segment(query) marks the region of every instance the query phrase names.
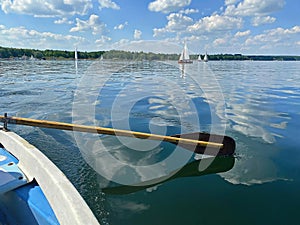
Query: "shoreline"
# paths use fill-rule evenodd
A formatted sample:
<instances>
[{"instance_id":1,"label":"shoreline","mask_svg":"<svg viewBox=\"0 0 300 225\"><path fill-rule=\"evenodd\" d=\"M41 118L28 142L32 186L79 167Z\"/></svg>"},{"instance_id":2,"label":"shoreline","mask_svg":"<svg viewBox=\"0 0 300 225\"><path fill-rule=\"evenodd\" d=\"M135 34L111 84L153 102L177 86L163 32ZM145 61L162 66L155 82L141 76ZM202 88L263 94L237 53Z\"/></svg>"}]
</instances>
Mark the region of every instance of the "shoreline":
<instances>
[{"instance_id":1,"label":"shoreline","mask_svg":"<svg viewBox=\"0 0 300 225\"><path fill-rule=\"evenodd\" d=\"M103 51L87 52L78 51L78 60L100 60L101 58L105 59L114 60L159 60L163 61L170 60L178 60L180 54L168 54L147 52L135 52L116 50L111 50L107 51ZM46 49L48 50L25 49L17 48L8 48L0 46L0 60L59 60L61 61L66 60L74 60L75 56L75 51L52 50ZM254 55L232 54L221 54L208 54L209 61L300 61L300 56L294 55ZM191 60L197 61L199 54L193 54L189 56ZM203 59L204 54L200 54Z\"/></svg>"}]
</instances>

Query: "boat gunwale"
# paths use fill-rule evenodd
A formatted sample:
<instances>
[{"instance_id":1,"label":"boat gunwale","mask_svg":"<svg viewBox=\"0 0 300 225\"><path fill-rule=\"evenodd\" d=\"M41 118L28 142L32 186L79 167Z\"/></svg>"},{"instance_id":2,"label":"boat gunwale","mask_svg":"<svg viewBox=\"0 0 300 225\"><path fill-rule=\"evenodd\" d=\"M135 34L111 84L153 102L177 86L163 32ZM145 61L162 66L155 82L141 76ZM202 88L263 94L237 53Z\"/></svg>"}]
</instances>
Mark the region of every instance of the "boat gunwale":
<instances>
[{"instance_id":1,"label":"boat gunwale","mask_svg":"<svg viewBox=\"0 0 300 225\"><path fill-rule=\"evenodd\" d=\"M26 176L29 182L35 179L41 188L56 216L60 224L100 224L97 220L85 201L68 179L56 165L39 150L24 139L15 133L10 131L5 131L0 128L0 142L5 148L8 151L19 160L19 167Z\"/></svg>"}]
</instances>

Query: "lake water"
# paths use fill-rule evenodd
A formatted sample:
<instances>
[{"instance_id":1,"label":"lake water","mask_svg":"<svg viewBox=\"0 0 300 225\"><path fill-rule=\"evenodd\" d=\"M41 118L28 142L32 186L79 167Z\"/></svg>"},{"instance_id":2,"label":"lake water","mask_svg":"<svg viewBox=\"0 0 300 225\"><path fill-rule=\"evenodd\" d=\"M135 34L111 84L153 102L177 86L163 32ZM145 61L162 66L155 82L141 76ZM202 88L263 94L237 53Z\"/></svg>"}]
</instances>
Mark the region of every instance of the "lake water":
<instances>
[{"instance_id":1,"label":"lake water","mask_svg":"<svg viewBox=\"0 0 300 225\"><path fill-rule=\"evenodd\" d=\"M109 127L168 135L201 131L228 135L236 140L236 157L219 158L213 161L210 157L196 162L194 153L167 143L161 142L73 132L10 125L10 128L36 146L60 168L72 182L91 208L101 224L117 225L188 224L299 224L298 210L300 206L300 141L298 136L300 127L300 62L216 61L202 62L181 66L174 62L158 62L78 61L77 67L73 61L0 61L0 112L15 116ZM176 175L172 172L180 170Z\"/></svg>"}]
</instances>

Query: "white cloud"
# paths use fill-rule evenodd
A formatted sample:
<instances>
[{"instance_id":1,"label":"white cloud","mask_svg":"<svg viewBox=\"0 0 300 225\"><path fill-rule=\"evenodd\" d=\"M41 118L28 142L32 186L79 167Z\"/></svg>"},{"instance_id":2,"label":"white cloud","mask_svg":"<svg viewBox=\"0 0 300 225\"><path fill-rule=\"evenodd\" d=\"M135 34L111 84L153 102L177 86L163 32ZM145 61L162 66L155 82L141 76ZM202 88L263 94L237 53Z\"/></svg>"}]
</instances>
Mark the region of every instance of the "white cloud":
<instances>
[{"instance_id":1,"label":"white cloud","mask_svg":"<svg viewBox=\"0 0 300 225\"><path fill-rule=\"evenodd\" d=\"M197 9L187 9L183 10L180 10L179 13L184 14L188 14L186 15L190 14L197 13L200 11Z\"/></svg>"},{"instance_id":2,"label":"white cloud","mask_svg":"<svg viewBox=\"0 0 300 225\"><path fill-rule=\"evenodd\" d=\"M56 24L73 24L73 22L68 20L67 18L64 18L56 20L53 22Z\"/></svg>"},{"instance_id":3,"label":"white cloud","mask_svg":"<svg viewBox=\"0 0 300 225\"><path fill-rule=\"evenodd\" d=\"M99 47L103 48L103 47L108 45L108 44L111 40L111 38L107 36L102 35L100 38L95 41L95 45L96 43L97 47Z\"/></svg>"},{"instance_id":4,"label":"white cloud","mask_svg":"<svg viewBox=\"0 0 300 225\"><path fill-rule=\"evenodd\" d=\"M123 49L119 46L125 46L130 43L130 40L126 39L120 39L119 41L112 43L111 48L112 49L116 49L121 50Z\"/></svg>"},{"instance_id":5,"label":"white cloud","mask_svg":"<svg viewBox=\"0 0 300 225\"><path fill-rule=\"evenodd\" d=\"M130 41L127 39L123 39L118 42L114 43L112 46L113 49L117 49L127 51L137 51L137 52L141 51L145 52L162 53L162 52L167 53L177 53L181 51L183 47L175 44L174 45L174 41L163 40L163 41L143 40L138 40Z\"/></svg>"},{"instance_id":6,"label":"white cloud","mask_svg":"<svg viewBox=\"0 0 300 225\"><path fill-rule=\"evenodd\" d=\"M258 26L263 24L274 23L276 20L276 18L268 16L260 17L262 16L257 16L251 19L253 20L251 21L253 26Z\"/></svg>"},{"instance_id":7,"label":"white cloud","mask_svg":"<svg viewBox=\"0 0 300 225\"><path fill-rule=\"evenodd\" d=\"M287 44L286 40L290 39L291 38L295 35L300 34L300 26L295 26L289 29L285 29L281 28L281 27L265 31L265 33L261 34L251 37L248 38L245 43L247 46L254 45L263 45L268 44L266 45L271 46L274 44L284 45ZM289 43L293 43L289 41L288 43Z\"/></svg>"},{"instance_id":8,"label":"white cloud","mask_svg":"<svg viewBox=\"0 0 300 225\"><path fill-rule=\"evenodd\" d=\"M38 0L2 0L1 5L1 9L6 13L12 13L32 15L36 17L49 17L62 16L79 14L80 15L85 15L89 12L87 11L92 8L92 4L91 0L46 0L42 1Z\"/></svg>"},{"instance_id":9,"label":"white cloud","mask_svg":"<svg viewBox=\"0 0 300 225\"><path fill-rule=\"evenodd\" d=\"M169 32L165 29L167 28L154 28L153 31L153 37L163 36L165 34Z\"/></svg>"},{"instance_id":10,"label":"white cloud","mask_svg":"<svg viewBox=\"0 0 300 225\"><path fill-rule=\"evenodd\" d=\"M168 22L167 25L163 28L154 28L153 33L154 31L154 37L159 36L166 33L171 33L178 32L176 33L185 32L187 28L187 27L193 24L193 19L180 13L172 13L168 16L167 17Z\"/></svg>"},{"instance_id":11,"label":"white cloud","mask_svg":"<svg viewBox=\"0 0 300 225\"><path fill-rule=\"evenodd\" d=\"M188 32L195 34L201 34L209 32L214 32L230 30L242 28L243 22L242 18L232 17L215 14L211 16L204 17L198 21L194 24L188 27Z\"/></svg>"},{"instance_id":12,"label":"white cloud","mask_svg":"<svg viewBox=\"0 0 300 225\"><path fill-rule=\"evenodd\" d=\"M214 40L213 45L215 45L215 46L227 44L228 42L227 38L218 38Z\"/></svg>"},{"instance_id":13,"label":"white cloud","mask_svg":"<svg viewBox=\"0 0 300 225\"><path fill-rule=\"evenodd\" d=\"M168 16L167 15L168 23L166 27L166 28L171 31L180 31L187 28L187 26L191 25L193 23L193 19L187 16L185 16L179 13L173 13Z\"/></svg>"},{"instance_id":14,"label":"white cloud","mask_svg":"<svg viewBox=\"0 0 300 225\"><path fill-rule=\"evenodd\" d=\"M106 27L106 25L100 21L99 16L92 14L87 21L81 20L78 18L76 18L76 26L70 29L70 32L90 31L92 31L92 34L97 35L95 34L103 33Z\"/></svg>"},{"instance_id":15,"label":"white cloud","mask_svg":"<svg viewBox=\"0 0 300 225\"><path fill-rule=\"evenodd\" d=\"M134 32L134 39L140 39L142 34L142 31L136 29Z\"/></svg>"},{"instance_id":16,"label":"white cloud","mask_svg":"<svg viewBox=\"0 0 300 225\"><path fill-rule=\"evenodd\" d=\"M225 0L225 5L230 5L234 4L239 0Z\"/></svg>"},{"instance_id":17,"label":"white cloud","mask_svg":"<svg viewBox=\"0 0 300 225\"><path fill-rule=\"evenodd\" d=\"M166 36L172 34L176 35L176 38L180 38L180 36L184 35L190 35L194 36L205 35L209 35L213 38L212 36L221 32L235 30L233 29L238 29L242 28L243 24L243 19L239 17L234 17L215 14L211 16L204 17L199 20L195 22L192 18L184 15L180 13L171 13L168 17L167 15L168 22L166 26L162 28L153 28L154 35L152 36L157 37ZM185 39L190 37L186 36Z\"/></svg>"},{"instance_id":18,"label":"white cloud","mask_svg":"<svg viewBox=\"0 0 300 225\"><path fill-rule=\"evenodd\" d=\"M283 8L285 4L285 0L245 0L241 2L236 6L232 4L228 5L228 6L225 11L225 15L244 16L251 16L266 15L277 11Z\"/></svg>"},{"instance_id":19,"label":"white cloud","mask_svg":"<svg viewBox=\"0 0 300 225\"><path fill-rule=\"evenodd\" d=\"M173 12L178 10L182 8L191 4L191 0L156 0L153 2L149 3L148 8L150 11L168 13Z\"/></svg>"},{"instance_id":20,"label":"white cloud","mask_svg":"<svg viewBox=\"0 0 300 225\"><path fill-rule=\"evenodd\" d=\"M117 3L110 1L112 0L98 0L99 4L100 4L99 8L101 9L105 8L109 8L117 10L121 9L120 8L120 6L116 4Z\"/></svg>"},{"instance_id":21,"label":"white cloud","mask_svg":"<svg viewBox=\"0 0 300 225\"><path fill-rule=\"evenodd\" d=\"M46 48L53 49L68 49L66 48L73 49L74 44L86 43L86 39L82 37L67 35L57 34L49 32L41 32L34 30L29 30L24 27L20 27L6 28L0 25L3 29L0 29L0 45L7 46L13 46L17 48L21 48L48 49Z\"/></svg>"},{"instance_id":22,"label":"white cloud","mask_svg":"<svg viewBox=\"0 0 300 225\"><path fill-rule=\"evenodd\" d=\"M249 30L245 31L242 32L240 31L235 34L234 37L244 37L250 35L251 31Z\"/></svg>"},{"instance_id":23,"label":"white cloud","mask_svg":"<svg viewBox=\"0 0 300 225\"><path fill-rule=\"evenodd\" d=\"M114 27L115 30L123 30L124 28L124 27L128 25L128 24L127 20L124 24L120 24Z\"/></svg>"}]
</instances>

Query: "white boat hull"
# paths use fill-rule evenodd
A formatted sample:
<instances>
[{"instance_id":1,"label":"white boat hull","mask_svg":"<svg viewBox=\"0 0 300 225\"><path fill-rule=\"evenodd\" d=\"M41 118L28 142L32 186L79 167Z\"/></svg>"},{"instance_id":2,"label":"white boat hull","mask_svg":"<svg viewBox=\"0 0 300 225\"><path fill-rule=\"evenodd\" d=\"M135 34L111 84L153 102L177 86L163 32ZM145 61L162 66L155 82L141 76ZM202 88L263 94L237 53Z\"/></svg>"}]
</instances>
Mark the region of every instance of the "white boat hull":
<instances>
[{"instance_id":1,"label":"white boat hull","mask_svg":"<svg viewBox=\"0 0 300 225\"><path fill-rule=\"evenodd\" d=\"M37 204L36 207L37 213L31 212L33 217L32 221L36 220L36 224L99 224L97 220L83 199L74 187L66 177L45 155L32 145L16 134L12 132L7 132L0 129L0 142L3 149L13 155L18 162L17 165L20 170L26 178L26 182L20 186L12 187L12 190L7 190L3 191L0 206L4 212L9 211L13 218L23 217L22 221L26 221L22 214L23 210L25 213L27 205L34 205L33 202L28 202L30 198L20 201L22 193L30 192L32 193L36 192L33 197L46 204ZM38 213L46 210L47 214ZM22 204L15 204L19 200ZM51 209L55 216L51 216ZM46 219L48 213L50 220ZM9 219L10 215L9 214L5 217ZM47 206L47 202L50 208L50 212ZM2 168L2 175L5 171ZM27 223L31 225L35 223ZM3 185L7 184L2 182ZM22 207L24 207L22 212Z\"/></svg>"}]
</instances>

